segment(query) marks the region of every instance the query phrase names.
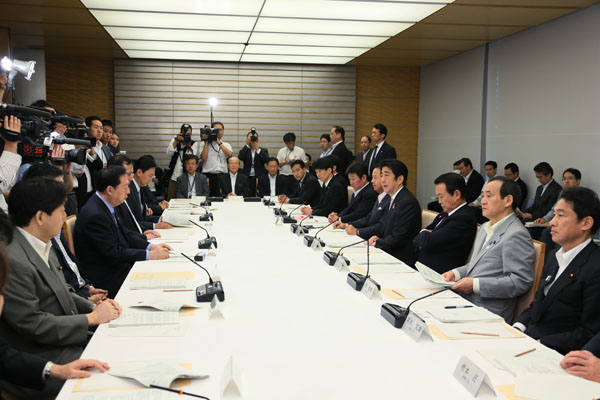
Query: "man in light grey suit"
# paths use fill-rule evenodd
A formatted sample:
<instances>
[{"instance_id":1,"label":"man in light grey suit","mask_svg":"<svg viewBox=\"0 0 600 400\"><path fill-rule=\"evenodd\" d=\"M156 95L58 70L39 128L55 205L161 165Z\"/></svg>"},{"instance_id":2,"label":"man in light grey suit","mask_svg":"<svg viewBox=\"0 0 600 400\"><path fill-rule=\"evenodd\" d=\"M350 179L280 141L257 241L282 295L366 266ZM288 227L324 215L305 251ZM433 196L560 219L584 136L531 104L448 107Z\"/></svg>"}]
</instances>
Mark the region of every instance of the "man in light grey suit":
<instances>
[{"instance_id":1,"label":"man in light grey suit","mask_svg":"<svg viewBox=\"0 0 600 400\"><path fill-rule=\"evenodd\" d=\"M531 286L534 278L533 265L535 254L531 237L514 212L520 201L520 189L515 182L504 177L493 177L483 189L482 214L490 220L481 226L475 240L471 261L467 264L442 274L447 281L457 281L451 289L461 294L476 305L480 305L501 316L508 321L512 318L518 297L527 292Z\"/></svg>"},{"instance_id":2,"label":"man in light grey suit","mask_svg":"<svg viewBox=\"0 0 600 400\"><path fill-rule=\"evenodd\" d=\"M192 154L186 154L183 159L185 173L178 177L176 181L176 198L191 198L192 195L199 196L209 196L209 189L207 177L197 171L198 163L198 157Z\"/></svg>"},{"instance_id":3,"label":"man in light grey suit","mask_svg":"<svg viewBox=\"0 0 600 400\"><path fill-rule=\"evenodd\" d=\"M118 304L112 300L105 300L97 306L76 294L66 283L58 260L51 248L51 239L59 233L65 216L66 189L64 183L48 178L33 178L15 185L8 200L9 212L12 222L16 225L13 242L7 247L11 269L9 279L4 290L5 308L0 320L0 341L12 347L63 365L79 358L88 339L88 328L117 318L121 310ZM41 394L5 381L0 381L0 385L10 393L19 397L30 398L56 395L64 381L49 381Z\"/></svg>"}]
</instances>

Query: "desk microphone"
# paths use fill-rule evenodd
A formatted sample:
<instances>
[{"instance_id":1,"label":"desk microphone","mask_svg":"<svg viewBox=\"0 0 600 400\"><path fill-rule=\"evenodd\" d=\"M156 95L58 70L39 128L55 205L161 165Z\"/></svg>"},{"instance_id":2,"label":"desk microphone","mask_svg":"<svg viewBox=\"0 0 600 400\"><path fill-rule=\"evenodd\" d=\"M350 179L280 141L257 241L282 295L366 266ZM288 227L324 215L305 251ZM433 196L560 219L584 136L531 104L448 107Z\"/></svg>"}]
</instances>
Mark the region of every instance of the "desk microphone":
<instances>
[{"instance_id":1,"label":"desk microphone","mask_svg":"<svg viewBox=\"0 0 600 400\"><path fill-rule=\"evenodd\" d=\"M331 266L335 265L336 262L338 257L342 257L346 263L346 265L350 265L350 261L344 257L343 257L341 253L343 249L357 245L361 243L365 242L365 240L362 240L357 242L344 246L339 249L337 253L336 253L332 251L325 251L323 255L323 257L326 263Z\"/></svg>"},{"instance_id":2,"label":"desk microphone","mask_svg":"<svg viewBox=\"0 0 600 400\"><path fill-rule=\"evenodd\" d=\"M369 273L370 269L370 248L368 240L367 242L367 270L365 275L360 274L355 272L350 272L347 276L347 283L357 291L361 291L365 283L370 277ZM377 287L380 291L380 285L373 280L372 281Z\"/></svg>"},{"instance_id":3,"label":"desk microphone","mask_svg":"<svg viewBox=\"0 0 600 400\"><path fill-rule=\"evenodd\" d=\"M274 196L269 196L269 199L267 199L263 200L263 204L267 206L267 207L274 206L275 206L275 204L272 200Z\"/></svg>"},{"instance_id":4,"label":"desk microphone","mask_svg":"<svg viewBox=\"0 0 600 400\"><path fill-rule=\"evenodd\" d=\"M207 238L199 240L198 243L198 248L201 249L210 249L214 243L215 248L217 248L217 241L215 237L214 236L210 236L209 232L202 226L199 224L191 220L188 221L205 231Z\"/></svg>"},{"instance_id":5,"label":"desk microphone","mask_svg":"<svg viewBox=\"0 0 600 400\"><path fill-rule=\"evenodd\" d=\"M396 328L402 328L410 312L411 305L418 301L435 295L449 289L450 288L445 288L421 297L414 300L405 308L395 304L389 303L384 303L381 308L381 315Z\"/></svg>"},{"instance_id":6,"label":"desk microphone","mask_svg":"<svg viewBox=\"0 0 600 400\"><path fill-rule=\"evenodd\" d=\"M224 301L224 294L223 287L220 281L213 281L213 280L208 270L185 254L181 253L182 257L183 256L206 272L209 278L209 283L207 284L201 285L196 288L196 294L197 302L211 302L216 295L219 301Z\"/></svg>"},{"instance_id":7,"label":"desk microphone","mask_svg":"<svg viewBox=\"0 0 600 400\"><path fill-rule=\"evenodd\" d=\"M314 240L318 240L320 244L321 248L325 246L325 242L321 241L323 240L318 239L318 235L321 231L330 226L334 223L332 222L323 227L316 232L314 236L306 235L304 237L304 243L307 247L311 246Z\"/></svg>"},{"instance_id":8,"label":"desk microphone","mask_svg":"<svg viewBox=\"0 0 600 400\"><path fill-rule=\"evenodd\" d=\"M299 224L297 223L292 223L291 226L291 231L296 234L296 231L299 227L301 235L302 234L304 234L308 233L309 229L308 227L302 227L302 223L306 220L310 218L307 215L307 217L301 220Z\"/></svg>"},{"instance_id":9,"label":"desk microphone","mask_svg":"<svg viewBox=\"0 0 600 400\"><path fill-rule=\"evenodd\" d=\"M296 221L293 217L292 219L292 214L301 207L305 205L304 203L303 203L299 205L289 212L288 216L283 216L283 222L284 224L291 223L295 223Z\"/></svg>"},{"instance_id":10,"label":"desk microphone","mask_svg":"<svg viewBox=\"0 0 600 400\"><path fill-rule=\"evenodd\" d=\"M210 212L209 212L208 208L204 206L201 204L192 203L190 202L191 205L200 207L204 209L205 211L205 215L199 216L199 221L214 221L214 217L212 213Z\"/></svg>"},{"instance_id":11,"label":"desk microphone","mask_svg":"<svg viewBox=\"0 0 600 400\"><path fill-rule=\"evenodd\" d=\"M287 212L283 211L282 208L285 203L286 202L281 202L281 204L279 208L277 209L274 208L274 215L279 216L283 216L287 215Z\"/></svg>"}]
</instances>

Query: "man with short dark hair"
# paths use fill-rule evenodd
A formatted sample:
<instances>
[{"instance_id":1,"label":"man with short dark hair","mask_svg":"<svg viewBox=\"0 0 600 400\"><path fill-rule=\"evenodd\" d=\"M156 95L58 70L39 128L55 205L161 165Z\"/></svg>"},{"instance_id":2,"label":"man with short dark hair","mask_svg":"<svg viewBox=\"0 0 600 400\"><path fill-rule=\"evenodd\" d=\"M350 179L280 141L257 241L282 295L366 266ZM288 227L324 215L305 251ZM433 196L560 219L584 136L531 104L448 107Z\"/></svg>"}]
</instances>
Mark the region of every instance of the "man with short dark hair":
<instances>
[{"instance_id":1,"label":"man with short dark hair","mask_svg":"<svg viewBox=\"0 0 600 400\"><path fill-rule=\"evenodd\" d=\"M484 164L486 178L485 179L485 183L486 183L492 178L497 175L497 164L495 161L489 160Z\"/></svg>"},{"instance_id":2,"label":"man with short dark hair","mask_svg":"<svg viewBox=\"0 0 600 400\"><path fill-rule=\"evenodd\" d=\"M328 215L329 222L337 221L342 222L353 221L361 218L367 215L371 210L378 196L378 194L368 180L367 171L366 167L362 162L357 163L355 162L348 167L347 174L350 184L354 190L351 200L347 207L339 213L333 212Z\"/></svg>"},{"instance_id":3,"label":"man with short dark hair","mask_svg":"<svg viewBox=\"0 0 600 400\"><path fill-rule=\"evenodd\" d=\"M528 193L528 189L526 183L520 178L519 173L519 168L517 164L513 162L507 164L504 168L504 176L514 181L519 187L521 191L521 201L518 207L522 210L526 204L527 200Z\"/></svg>"},{"instance_id":4,"label":"man with short dark hair","mask_svg":"<svg viewBox=\"0 0 600 400\"><path fill-rule=\"evenodd\" d=\"M562 188L553 178L553 170L549 163L545 162L539 162L534 168L535 175L540 184L536 190L536 192L533 205L524 211L520 216L524 221L530 221L545 216L556 202L559 194Z\"/></svg>"},{"instance_id":5,"label":"man with short dark hair","mask_svg":"<svg viewBox=\"0 0 600 400\"><path fill-rule=\"evenodd\" d=\"M438 272L443 273L454 267L464 265L472 248L477 229L477 222L473 210L467 206L464 193L466 188L463 178L454 173L450 172L441 175L434 181L436 193L443 212L438 214L433 221L418 234L413 241L418 261Z\"/></svg>"},{"instance_id":6,"label":"man with short dark hair","mask_svg":"<svg viewBox=\"0 0 600 400\"><path fill-rule=\"evenodd\" d=\"M267 173L259 178L258 183L258 193L259 197L270 196L272 197L286 194L287 189L287 182L285 182L283 177L280 176L279 171L279 164L276 157L270 157L267 162Z\"/></svg>"},{"instance_id":7,"label":"man with short dark hair","mask_svg":"<svg viewBox=\"0 0 600 400\"><path fill-rule=\"evenodd\" d=\"M257 182L260 177L266 174L265 164L269 158L268 148L260 147L258 134L256 130L248 132L246 139L246 145L239 151L238 158L243 164L242 173L248 177L248 182L249 186L248 195L252 197L256 196L257 188Z\"/></svg>"},{"instance_id":8,"label":"man with short dark hair","mask_svg":"<svg viewBox=\"0 0 600 400\"><path fill-rule=\"evenodd\" d=\"M211 196L218 196L222 189L219 187L220 177L227 174L227 162L228 158L233 156L232 146L228 143L221 140L224 134L224 123L216 121L211 124L213 129L217 129L218 131L216 140L211 142L205 140L201 155L201 159L203 164L202 173L206 175L209 181L210 192Z\"/></svg>"},{"instance_id":9,"label":"man with short dark hair","mask_svg":"<svg viewBox=\"0 0 600 400\"><path fill-rule=\"evenodd\" d=\"M96 284L108 290L108 297L113 298L117 293L134 263L138 261L169 258L169 250L173 249L167 244L152 244L142 239L137 235L132 235L119 220L114 208L125 202L129 193L129 182L125 168L118 166L109 166L98 173L98 190L86 203L77 219L74 231L74 241L76 253L80 260L83 272Z\"/></svg>"},{"instance_id":10,"label":"man with short dark hair","mask_svg":"<svg viewBox=\"0 0 600 400\"><path fill-rule=\"evenodd\" d=\"M466 184L466 188L465 197L467 203L472 203L480 196L482 188L484 184L484 179L477 171L473 169L472 163L470 159L465 157L459 160L458 169Z\"/></svg>"},{"instance_id":11,"label":"man with short dark hair","mask_svg":"<svg viewBox=\"0 0 600 400\"><path fill-rule=\"evenodd\" d=\"M192 154L186 154L183 159L185 173L181 175L177 180L175 197L180 199L191 198L194 196L209 196L209 188L207 179L205 175L198 172L198 157Z\"/></svg>"},{"instance_id":12,"label":"man with short dark hair","mask_svg":"<svg viewBox=\"0 0 600 400\"><path fill-rule=\"evenodd\" d=\"M101 121L102 123L103 129L103 133L100 139L103 145L108 146L111 139L111 137L113 133L113 124L111 120L105 119ZM111 149L111 155L113 154ZM109 149L110 151L110 146Z\"/></svg>"},{"instance_id":13,"label":"man with short dark hair","mask_svg":"<svg viewBox=\"0 0 600 400\"><path fill-rule=\"evenodd\" d=\"M321 189L321 195L318 204L313 208L305 206L301 208L301 212L305 215L326 216L333 212L336 213L342 211L347 204L347 191L346 187L340 183L333 180L333 175L332 171L333 167L330 157L325 157L317 160L314 165L319 181L323 182Z\"/></svg>"},{"instance_id":14,"label":"man with short dark hair","mask_svg":"<svg viewBox=\"0 0 600 400\"><path fill-rule=\"evenodd\" d=\"M330 155L332 150L331 145L331 138L329 134L322 134L320 138L320 147L322 151L320 158L322 158Z\"/></svg>"},{"instance_id":15,"label":"man with short dark hair","mask_svg":"<svg viewBox=\"0 0 600 400\"><path fill-rule=\"evenodd\" d=\"M300 147L296 145L296 135L292 132L288 132L283 136L283 140L286 145L278 151L277 157L280 167L280 174L288 181L288 185L292 188L294 180L294 175L292 172L292 164L297 160L303 161L303 164L307 162L305 151Z\"/></svg>"},{"instance_id":16,"label":"man with short dark hair","mask_svg":"<svg viewBox=\"0 0 600 400\"><path fill-rule=\"evenodd\" d=\"M375 147L371 149L365 157L365 161L368 167L369 177L372 177L372 172L376 165L383 160L390 159L396 159L397 157L395 148L390 145L386 142L388 131L386 126L380 123L377 123L373 126L371 135L372 139L375 143Z\"/></svg>"},{"instance_id":17,"label":"man with short dark hair","mask_svg":"<svg viewBox=\"0 0 600 400\"><path fill-rule=\"evenodd\" d=\"M237 157L231 157L227 160L228 174L220 176L220 180L221 196L225 198L229 198L233 196L248 196L249 192L248 177L239 171L240 161Z\"/></svg>"},{"instance_id":18,"label":"man with short dark hair","mask_svg":"<svg viewBox=\"0 0 600 400\"><path fill-rule=\"evenodd\" d=\"M93 158L91 159L99 158L104 168L107 164L112 155L112 153L108 147L108 145L103 142L103 137L104 135L102 119L97 116L88 116L85 120L86 125L89 129L89 136L95 139L95 146L91 148L89 154Z\"/></svg>"},{"instance_id":19,"label":"man with short dark hair","mask_svg":"<svg viewBox=\"0 0 600 400\"><path fill-rule=\"evenodd\" d=\"M515 182L504 177L495 176L483 189L482 214L490 220L482 225L476 237L471 258L468 264L442 274L446 281L456 282L451 288L476 305L482 306L510 321L513 316L517 298L527 292L533 283L533 265L535 254L531 237L515 215L516 204L520 203L520 189Z\"/></svg>"},{"instance_id":20,"label":"man with short dark hair","mask_svg":"<svg viewBox=\"0 0 600 400\"><path fill-rule=\"evenodd\" d=\"M550 254L543 268L537 292L534 301L518 318L513 326L545 345L554 349L563 354L583 347L600 329L600 248L591 240L600 225L600 200L592 190L582 187L571 187L563 190L554 209L555 215L550 222L552 240L562 247Z\"/></svg>"},{"instance_id":21,"label":"man with short dark hair","mask_svg":"<svg viewBox=\"0 0 600 400\"><path fill-rule=\"evenodd\" d=\"M421 227L421 209L417 200L414 196L405 186L407 182L408 170L405 164L398 160L387 159L381 163L383 189L390 197L390 210L381 234L372 236L369 240L369 244L385 251L410 266L414 265L415 255L412 243L413 238L418 234Z\"/></svg>"},{"instance_id":22,"label":"man with short dark hair","mask_svg":"<svg viewBox=\"0 0 600 400\"><path fill-rule=\"evenodd\" d=\"M345 142L345 131L343 127L337 125L332 127L330 131L331 145L331 155L337 156L339 160L337 172L338 172L344 180L346 187L348 183L346 179L346 171L348 167L352 162L354 157L352 152L346 147Z\"/></svg>"},{"instance_id":23,"label":"man with short dark hair","mask_svg":"<svg viewBox=\"0 0 600 400\"><path fill-rule=\"evenodd\" d=\"M360 142L361 152L357 153L354 160L356 162L360 162L366 164L368 160L367 155L369 153L372 140L371 136L369 136L365 135L360 138Z\"/></svg>"},{"instance_id":24,"label":"man with short dark hair","mask_svg":"<svg viewBox=\"0 0 600 400\"><path fill-rule=\"evenodd\" d=\"M279 195L278 201L282 203L299 204L307 204L313 207L317 205L320 199L320 194L321 190L318 179L307 172L307 168L302 160L296 160L292 162L292 170L294 179L293 186L289 189L290 195Z\"/></svg>"}]
</instances>

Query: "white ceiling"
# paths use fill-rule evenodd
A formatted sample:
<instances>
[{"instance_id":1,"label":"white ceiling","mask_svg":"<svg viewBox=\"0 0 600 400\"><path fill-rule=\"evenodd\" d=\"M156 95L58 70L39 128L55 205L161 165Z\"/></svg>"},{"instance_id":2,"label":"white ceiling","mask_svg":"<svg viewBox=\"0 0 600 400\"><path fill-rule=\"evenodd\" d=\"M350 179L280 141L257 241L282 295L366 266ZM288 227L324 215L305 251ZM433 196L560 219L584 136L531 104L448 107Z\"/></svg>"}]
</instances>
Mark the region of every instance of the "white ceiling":
<instances>
[{"instance_id":1,"label":"white ceiling","mask_svg":"<svg viewBox=\"0 0 600 400\"><path fill-rule=\"evenodd\" d=\"M435 12L454 0L210 0L80 0L130 58L138 58L254 62L336 64L344 64L348 62Z\"/></svg>"}]
</instances>

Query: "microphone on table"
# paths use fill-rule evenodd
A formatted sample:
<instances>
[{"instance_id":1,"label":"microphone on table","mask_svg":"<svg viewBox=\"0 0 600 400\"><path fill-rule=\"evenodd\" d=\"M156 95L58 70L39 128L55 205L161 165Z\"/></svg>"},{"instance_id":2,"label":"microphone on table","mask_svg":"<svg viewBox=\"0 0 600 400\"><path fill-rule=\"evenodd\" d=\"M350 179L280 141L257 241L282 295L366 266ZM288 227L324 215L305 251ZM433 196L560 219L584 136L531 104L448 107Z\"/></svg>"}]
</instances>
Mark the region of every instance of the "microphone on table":
<instances>
[{"instance_id":1,"label":"microphone on table","mask_svg":"<svg viewBox=\"0 0 600 400\"><path fill-rule=\"evenodd\" d=\"M355 272L350 272L347 276L347 283L357 291L361 291L363 287L365 282L370 278L369 274L370 268L370 248L368 240L367 243L367 270L365 275L360 274ZM380 285L376 282L372 280L377 287L379 291Z\"/></svg>"},{"instance_id":2,"label":"microphone on table","mask_svg":"<svg viewBox=\"0 0 600 400\"><path fill-rule=\"evenodd\" d=\"M296 233L297 229L300 229L300 233L303 234L304 234L308 233L309 229L308 227L302 227L302 223L306 220L309 219L308 216L307 217L301 220L299 224L297 223L292 223L291 226L291 231L294 233Z\"/></svg>"},{"instance_id":3,"label":"microphone on table","mask_svg":"<svg viewBox=\"0 0 600 400\"><path fill-rule=\"evenodd\" d=\"M214 217L212 213L210 212L209 212L208 208L202 205L203 204L198 204L190 202L191 205L200 207L204 209L205 210L205 214L201 216L199 216L199 221L214 221Z\"/></svg>"},{"instance_id":4,"label":"microphone on table","mask_svg":"<svg viewBox=\"0 0 600 400\"><path fill-rule=\"evenodd\" d=\"M330 226L335 222L333 222L326 225L320 229L315 233L314 237L309 235L304 236L304 243L307 247L311 246L314 240L318 240L321 247L325 247L325 242L321 241L323 240L318 239L318 235L321 231Z\"/></svg>"},{"instance_id":5,"label":"microphone on table","mask_svg":"<svg viewBox=\"0 0 600 400\"><path fill-rule=\"evenodd\" d=\"M273 206L275 206L275 204L272 200L274 196L269 196L269 199L264 199L262 203L268 207Z\"/></svg>"},{"instance_id":6,"label":"microphone on table","mask_svg":"<svg viewBox=\"0 0 600 400\"><path fill-rule=\"evenodd\" d=\"M283 216L287 215L287 211L286 213L282 208L285 203L283 201L278 209L275 209L274 207L274 215L279 216Z\"/></svg>"},{"instance_id":7,"label":"microphone on table","mask_svg":"<svg viewBox=\"0 0 600 400\"><path fill-rule=\"evenodd\" d=\"M223 287L220 281L213 281L213 280L208 270L185 254L181 253L182 257L183 256L206 272L209 278L209 283L207 284L201 285L196 288L196 294L197 302L211 302L216 295L219 301L224 301L224 294Z\"/></svg>"},{"instance_id":8,"label":"microphone on table","mask_svg":"<svg viewBox=\"0 0 600 400\"><path fill-rule=\"evenodd\" d=\"M288 223L293 223L297 221L295 219L291 217L293 213L301 207L305 205L304 202L293 209L288 215L289 216L283 216L283 223L287 224Z\"/></svg>"},{"instance_id":9,"label":"microphone on table","mask_svg":"<svg viewBox=\"0 0 600 400\"><path fill-rule=\"evenodd\" d=\"M210 249L214 243L215 248L217 248L217 241L215 237L210 235L209 233L204 227L197 223L191 220L188 221L205 231L207 238L199 240L198 243L198 248L201 249Z\"/></svg>"},{"instance_id":10,"label":"microphone on table","mask_svg":"<svg viewBox=\"0 0 600 400\"><path fill-rule=\"evenodd\" d=\"M411 305L418 301L435 295L444 291L449 290L449 288L442 289L421 297L414 300L405 308L396 304L388 303L384 303L381 308L381 315L396 328L402 328L410 312Z\"/></svg>"},{"instance_id":11,"label":"microphone on table","mask_svg":"<svg viewBox=\"0 0 600 400\"><path fill-rule=\"evenodd\" d=\"M364 240L360 240L360 241L344 246L339 249L337 253L329 250L324 252L323 257L326 263L331 266L335 265L336 261L337 261L338 257L342 257L346 263L346 265L350 265L350 262L347 258L343 257L341 253L343 249L357 245L362 243L366 241Z\"/></svg>"}]
</instances>

